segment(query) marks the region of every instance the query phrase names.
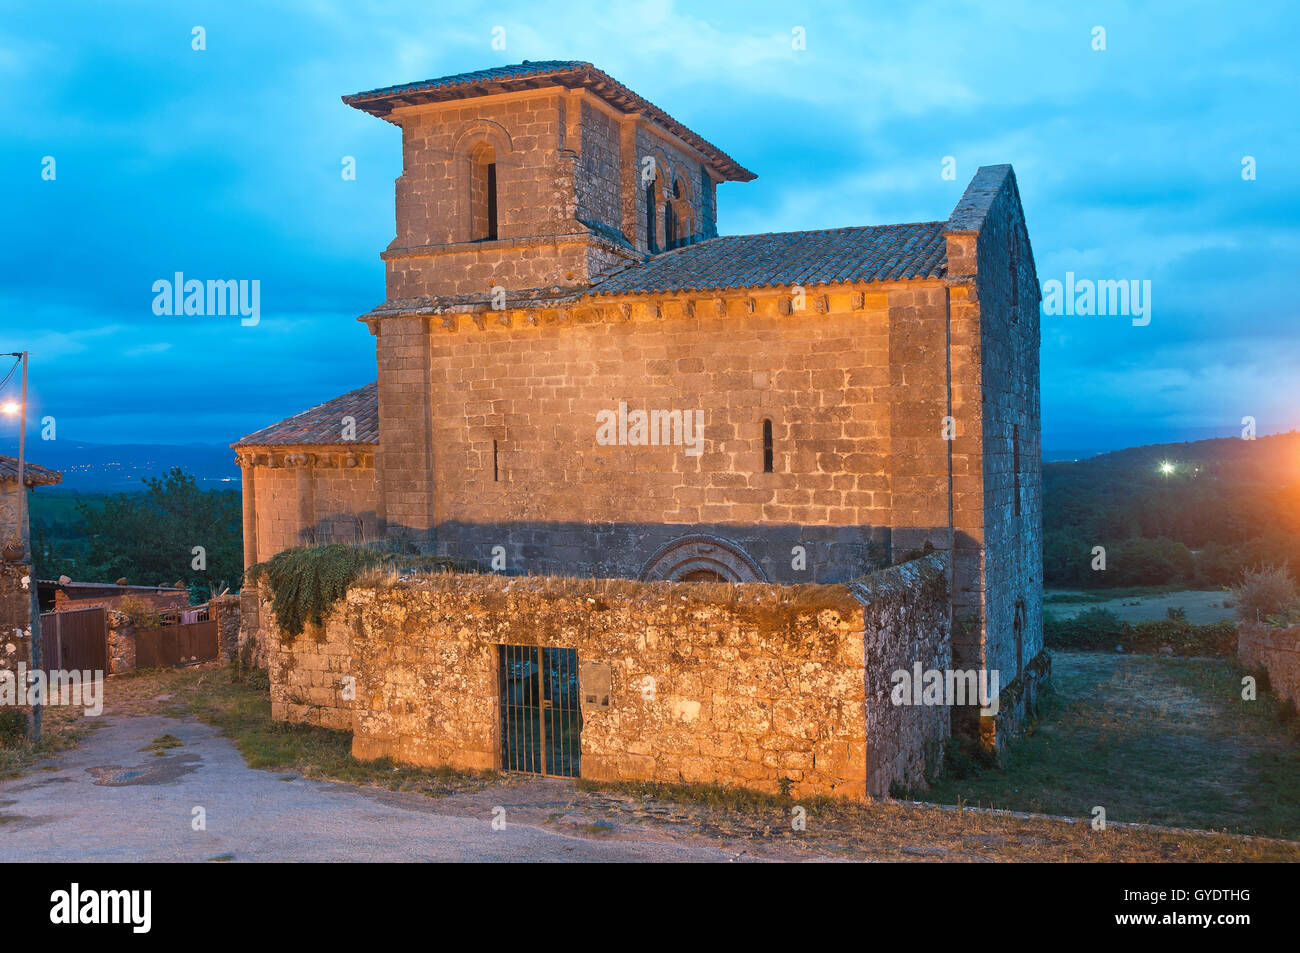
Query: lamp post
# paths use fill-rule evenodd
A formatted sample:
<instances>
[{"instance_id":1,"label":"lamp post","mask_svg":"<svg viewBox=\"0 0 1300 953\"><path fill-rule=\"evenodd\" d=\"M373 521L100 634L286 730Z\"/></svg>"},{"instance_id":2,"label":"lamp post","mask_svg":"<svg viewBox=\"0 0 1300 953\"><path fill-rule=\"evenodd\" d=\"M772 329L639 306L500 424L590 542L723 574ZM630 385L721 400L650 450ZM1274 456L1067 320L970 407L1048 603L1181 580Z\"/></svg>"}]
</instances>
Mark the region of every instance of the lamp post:
<instances>
[{"instance_id":1,"label":"lamp post","mask_svg":"<svg viewBox=\"0 0 1300 953\"><path fill-rule=\"evenodd\" d=\"M25 455L28 373L28 351L21 351L8 354L20 359L22 368L20 405L15 409L12 404L6 404L3 409L8 414L17 413L19 420L19 448L17 472L17 488L19 497L18 520L18 535L23 551L21 559L31 565L30 541L28 537L27 490L25 483ZM40 671L43 665L41 646L39 604L37 597L38 587L32 573L30 620L31 648L30 654L32 673ZM32 743L39 743L42 725L42 699L38 698L32 702Z\"/></svg>"}]
</instances>

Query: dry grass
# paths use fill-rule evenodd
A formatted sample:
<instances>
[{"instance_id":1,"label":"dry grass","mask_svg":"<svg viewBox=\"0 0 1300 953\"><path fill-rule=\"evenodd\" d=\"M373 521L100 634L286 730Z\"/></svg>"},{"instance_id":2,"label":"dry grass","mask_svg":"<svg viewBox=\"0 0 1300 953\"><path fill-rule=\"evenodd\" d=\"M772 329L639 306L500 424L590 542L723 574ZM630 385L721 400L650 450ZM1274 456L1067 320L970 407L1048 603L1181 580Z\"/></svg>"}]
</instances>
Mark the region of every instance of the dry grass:
<instances>
[{"instance_id":1,"label":"dry grass","mask_svg":"<svg viewBox=\"0 0 1300 953\"><path fill-rule=\"evenodd\" d=\"M840 853L851 859L896 860L1055 862L1187 862L1300 861L1300 843L1205 832L1154 830L1111 824L1103 831L1095 831L1087 821L1075 821L885 800L856 803L822 800L797 801L743 790L692 786L582 783L567 812L551 811L586 819L600 817L751 844L754 850L792 857L805 853ZM806 813L806 829L792 829L793 808L802 806Z\"/></svg>"},{"instance_id":2,"label":"dry grass","mask_svg":"<svg viewBox=\"0 0 1300 953\"><path fill-rule=\"evenodd\" d=\"M39 745L33 745L27 742L11 747L0 745L0 781L20 776L59 752L75 746L95 724L92 720L85 719L81 708L61 707L45 707L43 715L42 739Z\"/></svg>"},{"instance_id":3,"label":"dry grass","mask_svg":"<svg viewBox=\"0 0 1300 953\"><path fill-rule=\"evenodd\" d=\"M1039 724L1004 756L1002 766L966 778L946 777L932 790L914 795L947 803L964 803L1088 818L1094 806L1104 806L1108 819L1300 839L1300 724L1286 721L1276 698L1264 693L1252 702L1241 699L1241 670L1227 660L1064 652L1053 652L1053 678L1058 696Z\"/></svg>"},{"instance_id":4,"label":"dry grass","mask_svg":"<svg viewBox=\"0 0 1300 953\"><path fill-rule=\"evenodd\" d=\"M507 576L498 574L441 572L412 574L380 569L362 574L352 585L353 589L406 589L422 592L450 592L487 596L526 594L552 598L576 598L662 601L672 597L691 604L770 605L851 610L859 607L846 586L814 584L794 585L776 585L765 583L717 583L657 581L647 582L621 578L598 578L571 576Z\"/></svg>"}]
</instances>

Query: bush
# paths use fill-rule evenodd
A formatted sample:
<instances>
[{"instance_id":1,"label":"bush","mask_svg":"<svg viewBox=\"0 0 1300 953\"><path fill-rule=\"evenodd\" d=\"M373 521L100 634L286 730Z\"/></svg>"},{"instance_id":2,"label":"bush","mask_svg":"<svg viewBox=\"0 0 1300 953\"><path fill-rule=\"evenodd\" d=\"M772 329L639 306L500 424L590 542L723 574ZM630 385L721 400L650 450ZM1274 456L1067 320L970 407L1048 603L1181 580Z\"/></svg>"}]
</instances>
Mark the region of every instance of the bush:
<instances>
[{"instance_id":1,"label":"bush","mask_svg":"<svg viewBox=\"0 0 1300 953\"><path fill-rule=\"evenodd\" d=\"M126 616L134 628L147 629L158 627L161 623L161 616L153 605L136 596L129 594L120 598L114 606L114 610Z\"/></svg>"},{"instance_id":2,"label":"bush","mask_svg":"<svg viewBox=\"0 0 1300 953\"><path fill-rule=\"evenodd\" d=\"M1058 619L1050 612L1043 612L1044 642L1045 646L1089 650L1109 650L1123 637L1124 624L1117 614L1110 610L1094 607L1083 611L1071 619Z\"/></svg>"},{"instance_id":3,"label":"bush","mask_svg":"<svg viewBox=\"0 0 1300 953\"><path fill-rule=\"evenodd\" d=\"M1296 586L1285 565L1263 565L1243 571L1241 580L1233 591L1238 617L1244 621L1256 622L1293 611L1297 600Z\"/></svg>"},{"instance_id":4,"label":"bush","mask_svg":"<svg viewBox=\"0 0 1300 953\"><path fill-rule=\"evenodd\" d=\"M21 746L25 741L27 730L27 717L25 712L14 710L0 712L0 748L15 748Z\"/></svg>"},{"instance_id":5,"label":"bush","mask_svg":"<svg viewBox=\"0 0 1300 953\"><path fill-rule=\"evenodd\" d=\"M1073 619L1059 620L1049 613L1044 613L1044 642L1047 647L1088 651L1111 651L1118 645L1126 651L1142 654L1154 654L1166 649L1173 654L1188 656L1230 657L1236 650L1236 629L1233 623L1226 621L1205 625L1193 625L1184 617L1149 620L1131 624L1123 621L1112 611L1094 608L1081 613Z\"/></svg>"}]
</instances>

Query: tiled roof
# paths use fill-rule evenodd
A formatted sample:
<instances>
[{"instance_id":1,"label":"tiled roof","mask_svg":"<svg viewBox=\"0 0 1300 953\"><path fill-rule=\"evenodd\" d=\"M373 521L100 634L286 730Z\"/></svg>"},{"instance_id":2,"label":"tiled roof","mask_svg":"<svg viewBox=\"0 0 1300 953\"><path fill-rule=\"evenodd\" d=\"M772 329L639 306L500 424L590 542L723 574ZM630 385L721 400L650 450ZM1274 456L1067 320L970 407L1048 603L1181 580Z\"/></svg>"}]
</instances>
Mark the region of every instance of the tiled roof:
<instances>
[{"instance_id":1,"label":"tiled roof","mask_svg":"<svg viewBox=\"0 0 1300 953\"><path fill-rule=\"evenodd\" d=\"M322 445L378 444L377 381L309 409L244 437L232 446ZM342 419L346 416L354 417L356 422L356 440L347 442L342 439Z\"/></svg>"},{"instance_id":2,"label":"tiled roof","mask_svg":"<svg viewBox=\"0 0 1300 953\"><path fill-rule=\"evenodd\" d=\"M29 461L24 461L24 470L23 477L25 486L51 485L60 483L62 479L61 472L34 464ZM5 455L0 455L0 482L17 482L18 461L16 457Z\"/></svg>"},{"instance_id":3,"label":"tiled roof","mask_svg":"<svg viewBox=\"0 0 1300 953\"><path fill-rule=\"evenodd\" d=\"M531 61L455 74L427 80L390 86L361 92L343 97L345 103L359 106L367 101L383 99L402 94L487 83L505 80L540 76L554 73L571 71L592 65L581 61L544 60Z\"/></svg>"},{"instance_id":4,"label":"tiled roof","mask_svg":"<svg viewBox=\"0 0 1300 953\"><path fill-rule=\"evenodd\" d=\"M716 172L729 181L750 181L757 177L725 153L622 84L588 62L548 60L519 63L366 91L342 97L344 103L384 119L397 107L467 98L555 85L585 89L626 113L639 113L680 138L708 158Z\"/></svg>"},{"instance_id":5,"label":"tiled roof","mask_svg":"<svg viewBox=\"0 0 1300 953\"><path fill-rule=\"evenodd\" d=\"M811 286L833 283L882 281L945 276L946 264L945 222L853 227L827 230L716 237L655 256L599 278L589 292L594 295L619 295L798 285Z\"/></svg>"}]
</instances>

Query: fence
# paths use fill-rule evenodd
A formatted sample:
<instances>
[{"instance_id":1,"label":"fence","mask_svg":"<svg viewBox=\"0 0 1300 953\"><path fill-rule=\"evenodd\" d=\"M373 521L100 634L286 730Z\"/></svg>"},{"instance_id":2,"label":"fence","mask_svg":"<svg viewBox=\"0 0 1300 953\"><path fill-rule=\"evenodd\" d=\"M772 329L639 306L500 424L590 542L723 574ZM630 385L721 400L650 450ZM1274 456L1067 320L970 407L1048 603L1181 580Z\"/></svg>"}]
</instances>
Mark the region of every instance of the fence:
<instances>
[{"instance_id":1,"label":"fence","mask_svg":"<svg viewBox=\"0 0 1300 953\"><path fill-rule=\"evenodd\" d=\"M68 671L75 670L106 671L108 667L106 610L102 607L87 609L42 613L40 617L42 668L48 672L56 670Z\"/></svg>"},{"instance_id":2,"label":"fence","mask_svg":"<svg viewBox=\"0 0 1300 953\"><path fill-rule=\"evenodd\" d=\"M160 614L160 626L153 628L136 630L135 637L136 669L174 667L214 660L218 657L218 622L210 616L208 604L177 609L163 610Z\"/></svg>"}]
</instances>

